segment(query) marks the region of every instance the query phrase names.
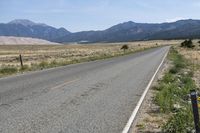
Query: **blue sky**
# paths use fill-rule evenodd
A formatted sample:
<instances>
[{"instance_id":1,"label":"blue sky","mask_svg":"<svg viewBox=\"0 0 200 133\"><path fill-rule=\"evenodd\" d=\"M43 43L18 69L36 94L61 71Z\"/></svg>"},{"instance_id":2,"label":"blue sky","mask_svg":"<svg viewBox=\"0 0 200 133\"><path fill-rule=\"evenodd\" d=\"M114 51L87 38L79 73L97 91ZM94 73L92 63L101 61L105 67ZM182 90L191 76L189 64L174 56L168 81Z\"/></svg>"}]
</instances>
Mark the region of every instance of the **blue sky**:
<instances>
[{"instance_id":1,"label":"blue sky","mask_svg":"<svg viewBox=\"0 0 200 133\"><path fill-rule=\"evenodd\" d=\"M8 22L14 19L28 19L37 22L41 22L58 28L63 27L73 32L85 30L100 30L105 29L111 26L122 22L129 21L149 23L166 22L174 21L180 19L200 19L200 0L0 0L0 22Z\"/></svg>"}]
</instances>

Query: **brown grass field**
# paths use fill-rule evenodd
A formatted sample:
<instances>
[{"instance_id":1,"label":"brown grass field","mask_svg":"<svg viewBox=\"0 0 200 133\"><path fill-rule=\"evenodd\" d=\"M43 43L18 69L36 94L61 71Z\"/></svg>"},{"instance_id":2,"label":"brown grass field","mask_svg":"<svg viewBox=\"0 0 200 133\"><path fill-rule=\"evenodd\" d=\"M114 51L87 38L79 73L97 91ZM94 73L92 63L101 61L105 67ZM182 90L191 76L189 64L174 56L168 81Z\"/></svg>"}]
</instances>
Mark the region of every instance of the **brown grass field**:
<instances>
[{"instance_id":1,"label":"brown grass field","mask_svg":"<svg viewBox=\"0 0 200 133\"><path fill-rule=\"evenodd\" d=\"M127 44L129 47L129 51L133 52L139 50L146 48L170 44L176 44L180 42L180 41L173 40L171 41L147 41L119 43L101 43L82 45L84 44L62 45L0 45L0 66L4 66L8 65L15 66L19 66L20 64L18 58L21 53L23 57L24 64L29 65L42 62L43 61L51 62L52 61L62 62L62 61L78 59L96 56L106 55L111 56L109 55L113 56L119 53L120 53L124 52L120 49L122 45Z\"/></svg>"},{"instance_id":2,"label":"brown grass field","mask_svg":"<svg viewBox=\"0 0 200 133\"><path fill-rule=\"evenodd\" d=\"M182 55L188 60L191 65L192 63L192 67L191 69L193 70L194 74L193 80L194 80L198 88L199 87L200 89L200 44L197 42L200 40L193 40L193 45L194 43L195 47L191 49L189 48L182 48L178 46L177 47L178 52Z\"/></svg>"},{"instance_id":3,"label":"brown grass field","mask_svg":"<svg viewBox=\"0 0 200 133\"><path fill-rule=\"evenodd\" d=\"M2 77L13 74L21 72L38 70L42 69L49 68L71 64L90 61L109 58L117 56L121 56L127 54L133 53L137 51L141 51L149 48L167 45L173 45L180 44L181 40L172 40L168 41L160 40L154 41L141 41L135 42L113 43L106 43L84 44L79 44L57 45L0 45L0 77ZM19 56L21 53L23 61L24 66L22 68L20 65ZM125 52L121 49L122 45L128 45L129 48Z\"/></svg>"},{"instance_id":4,"label":"brown grass field","mask_svg":"<svg viewBox=\"0 0 200 133\"><path fill-rule=\"evenodd\" d=\"M185 58L190 60L192 63L192 64L196 65L200 64L200 44L197 42L200 40L193 40L193 44L196 46L192 49L188 48L183 48L179 47L177 48L180 54L182 54Z\"/></svg>"}]
</instances>

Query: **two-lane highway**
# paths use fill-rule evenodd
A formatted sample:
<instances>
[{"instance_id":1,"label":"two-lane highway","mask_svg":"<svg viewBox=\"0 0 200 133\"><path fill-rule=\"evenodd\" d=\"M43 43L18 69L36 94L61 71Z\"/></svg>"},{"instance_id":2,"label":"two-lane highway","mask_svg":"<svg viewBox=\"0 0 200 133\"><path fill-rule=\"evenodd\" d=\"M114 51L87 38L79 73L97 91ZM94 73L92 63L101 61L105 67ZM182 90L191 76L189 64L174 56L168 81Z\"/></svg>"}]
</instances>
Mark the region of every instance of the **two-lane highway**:
<instances>
[{"instance_id":1,"label":"two-lane highway","mask_svg":"<svg viewBox=\"0 0 200 133\"><path fill-rule=\"evenodd\" d=\"M115 58L91 62L72 65L41 71L24 74L0 79L0 132L5 133L120 133L123 129L142 94L145 88L161 62L169 47L168 46L148 50L134 54Z\"/></svg>"}]
</instances>

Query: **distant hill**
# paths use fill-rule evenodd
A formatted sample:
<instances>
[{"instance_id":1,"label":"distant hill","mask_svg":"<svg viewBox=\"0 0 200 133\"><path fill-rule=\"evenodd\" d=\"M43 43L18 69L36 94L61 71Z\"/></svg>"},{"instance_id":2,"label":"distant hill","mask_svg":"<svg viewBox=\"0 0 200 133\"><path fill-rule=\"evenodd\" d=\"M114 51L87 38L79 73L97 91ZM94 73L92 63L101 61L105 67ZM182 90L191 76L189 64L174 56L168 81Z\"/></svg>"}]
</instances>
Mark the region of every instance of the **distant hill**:
<instances>
[{"instance_id":1,"label":"distant hill","mask_svg":"<svg viewBox=\"0 0 200 133\"><path fill-rule=\"evenodd\" d=\"M40 39L31 38L21 37L12 37L4 36L0 36L0 45L61 45L58 43L56 43Z\"/></svg>"},{"instance_id":2,"label":"distant hill","mask_svg":"<svg viewBox=\"0 0 200 133\"><path fill-rule=\"evenodd\" d=\"M165 39L174 39L195 38L200 38L200 20L181 20L171 23L152 24L148 23L136 23L131 21L119 24L105 30L101 31L87 31L75 33L70 34L64 37L62 37L55 41L60 42L75 42L79 41L98 42L116 42L129 41L144 40Z\"/></svg>"},{"instance_id":3,"label":"distant hill","mask_svg":"<svg viewBox=\"0 0 200 133\"><path fill-rule=\"evenodd\" d=\"M9 36L24 37L28 37L44 39L46 40L53 41L58 38L64 37L65 36L69 34L70 34L70 32L63 28L56 29L56 28L49 26L45 24L32 22L33 21L22 19L17 19L5 24L3 23L0 24L0 36Z\"/></svg>"},{"instance_id":4,"label":"distant hill","mask_svg":"<svg viewBox=\"0 0 200 133\"><path fill-rule=\"evenodd\" d=\"M99 31L84 31L80 32L72 33L63 28L56 29L56 28L40 23L35 23L31 21L27 20L15 20L5 24L0 24L0 35L6 36L10 36L31 37L45 39L51 41L63 43L68 42L113 42L134 41L139 40L170 39L175 39L196 38L200 38L200 20L195 20L189 19L187 20L180 20L175 22L167 23L136 23L131 21L123 23L118 24L109 28L105 30Z\"/></svg>"}]
</instances>

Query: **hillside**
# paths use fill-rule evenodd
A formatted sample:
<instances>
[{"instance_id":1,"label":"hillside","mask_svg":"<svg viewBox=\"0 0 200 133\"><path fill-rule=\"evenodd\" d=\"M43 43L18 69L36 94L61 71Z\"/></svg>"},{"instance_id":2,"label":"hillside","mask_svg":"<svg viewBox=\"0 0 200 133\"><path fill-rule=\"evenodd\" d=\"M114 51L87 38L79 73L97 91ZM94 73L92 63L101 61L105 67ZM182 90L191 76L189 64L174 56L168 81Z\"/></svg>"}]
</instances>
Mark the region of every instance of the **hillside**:
<instances>
[{"instance_id":1,"label":"hillside","mask_svg":"<svg viewBox=\"0 0 200 133\"><path fill-rule=\"evenodd\" d=\"M182 20L171 23L152 24L148 23L136 23L131 21L119 24L105 30L101 31L87 31L75 33L70 34L64 37L62 37L55 41L60 42L74 42L79 41L98 42L120 42L127 41L146 40L150 40L171 39L175 39L196 38L200 38L200 20Z\"/></svg>"},{"instance_id":2,"label":"hillside","mask_svg":"<svg viewBox=\"0 0 200 133\"><path fill-rule=\"evenodd\" d=\"M29 20L19 19L15 20L14 20L8 23L0 23L0 36L9 36L24 37L28 37L44 39L46 40L53 41L58 38L63 37L69 34L70 34L70 32L63 28L60 28L58 29L51 26L45 25L47 24L37 23L33 22Z\"/></svg>"}]
</instances>

